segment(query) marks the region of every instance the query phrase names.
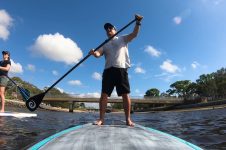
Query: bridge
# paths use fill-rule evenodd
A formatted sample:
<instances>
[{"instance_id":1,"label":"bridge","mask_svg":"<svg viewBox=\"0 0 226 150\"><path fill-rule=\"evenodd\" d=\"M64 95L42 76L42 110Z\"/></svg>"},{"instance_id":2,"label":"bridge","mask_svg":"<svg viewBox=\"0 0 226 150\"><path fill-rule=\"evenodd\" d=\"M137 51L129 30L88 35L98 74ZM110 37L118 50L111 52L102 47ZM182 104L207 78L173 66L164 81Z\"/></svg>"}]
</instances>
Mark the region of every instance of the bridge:
<instances>
[{"instance_id":1,"label":"bridge","mask_svg":"<svg viewBox=\"0 0 226 150\"><path fill-rule=\"evenodd\" d=\"M171 105L180 104L184 102L184 100L180 98L168 97L148 97L146 98L141 98L143 99L137 98L131 98L132 111L133 109L134 111L134 105L137 104L161 104L166 106L167 105ZM66 102L70 103L69 108L69 112L73 112L75 103L99 103L99 98L90 98L86 97L84 98L78 97L74 97L68 98L68 97L46 96L43 100L43 102ZM108 101L108 103L123 103L123 100L119 98L109 98Z\"/></svg>"}]
</instances>

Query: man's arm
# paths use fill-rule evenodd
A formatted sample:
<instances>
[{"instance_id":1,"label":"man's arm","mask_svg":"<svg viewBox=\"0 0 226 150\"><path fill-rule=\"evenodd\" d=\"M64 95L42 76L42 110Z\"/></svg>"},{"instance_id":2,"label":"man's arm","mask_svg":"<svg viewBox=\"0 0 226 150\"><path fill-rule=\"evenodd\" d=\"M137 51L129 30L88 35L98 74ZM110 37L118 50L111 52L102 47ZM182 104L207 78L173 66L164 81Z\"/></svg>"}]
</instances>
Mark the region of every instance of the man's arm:
<instances>
[{"instance_id":1,"label":"man's arm","mask_svg":"<svg viewBox=\"0 0 226 150\"><path fill-rule=\"evenodd\" d=\"M127 41L125 42L129 42L132 41L138 34L140 29L141 23L142 18L143 20L143 16L140 16L136 14L135 16L136 20L136 24L134 28L133 32L128 35L127 35L125 40Z\"/></svg>"},{"instance_id":2,"label":"man's arm","mask_svg":"<svg viewBox=\"0 0 226 150\"><path fill-rule=\"evenodd\" d=\"M94 52L94 49L91 49L89 53L90 54L96 57L97 58L103 55L103 48L101 46L101 48L97 50Z\"/></svg>"},{"instance_id":3,"label":"man's arm","mask_svg":"<svg viewBox=\"0 0 226 150\"><path fill-rule=\"evenodd\" d=\"M9 71L11 65L9 64L8 63L6 67L0 67L0 70L7 71Z\"/></svg>"}]
</instances>

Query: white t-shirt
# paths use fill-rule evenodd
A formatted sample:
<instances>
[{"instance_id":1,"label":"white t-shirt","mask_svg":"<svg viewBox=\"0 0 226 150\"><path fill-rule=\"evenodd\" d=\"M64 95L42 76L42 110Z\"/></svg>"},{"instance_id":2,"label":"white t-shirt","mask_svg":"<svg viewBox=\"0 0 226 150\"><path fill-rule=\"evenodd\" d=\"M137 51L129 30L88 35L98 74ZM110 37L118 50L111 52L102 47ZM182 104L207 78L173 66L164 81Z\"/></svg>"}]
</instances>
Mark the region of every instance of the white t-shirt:
<instances>
[{"instance_id":1,"label":"white t-shirt","mask_svg":"<svg viewBox=\"0 0 226 150\"><path fill-rule=\"evenodd\" d=\"M101 49L103 52L104 57L105 55L105 69L112 67L121 68L129 68L131 66L130 63L128 48L128 44L125 39L127 37L125 36L118 36L120 37L115 36L114 38L104 45Z\"/></svg>"}]
</instances>

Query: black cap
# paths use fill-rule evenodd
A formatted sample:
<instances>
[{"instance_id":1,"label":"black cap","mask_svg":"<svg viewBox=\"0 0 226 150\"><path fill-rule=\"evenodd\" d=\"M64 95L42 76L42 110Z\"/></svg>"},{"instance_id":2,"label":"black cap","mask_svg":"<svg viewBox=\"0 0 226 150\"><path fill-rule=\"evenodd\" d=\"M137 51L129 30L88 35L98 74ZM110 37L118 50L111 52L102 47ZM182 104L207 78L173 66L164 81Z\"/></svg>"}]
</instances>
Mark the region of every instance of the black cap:
<instances>
[{"instance_id":1,"label":"black cap","mask_svg":"<svg viewBox=\"0 0 226 150\"><path fill-rule=\"evenodd\" d=\"M8 54L10 57L10 52L8 51L2 51L2 54Z\"/></svg>"},{"instance_id":2,"label":"black cap","mask_svg":"<svg viewBox=\"0 0 226 150\"><path fill-rule=\"evenodd\" d=\"M106 30L110 27L114 28L116 30L115 26L110 23L105 23L104 28Z\"/></svg>"}]
</instances>

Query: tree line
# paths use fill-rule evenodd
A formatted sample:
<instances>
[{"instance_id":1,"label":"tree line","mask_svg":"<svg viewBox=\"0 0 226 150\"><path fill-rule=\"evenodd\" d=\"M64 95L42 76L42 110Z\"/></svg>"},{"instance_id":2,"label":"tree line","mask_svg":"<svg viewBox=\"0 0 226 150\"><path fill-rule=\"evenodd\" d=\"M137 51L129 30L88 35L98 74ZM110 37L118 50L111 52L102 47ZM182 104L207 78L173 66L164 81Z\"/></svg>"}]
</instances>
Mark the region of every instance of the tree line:
<instances>
[{"instance_id":1,"label":"tree line","mask_svg":"<svg viewBox=\"0 0 226 150\"><path fill-rule=\"evenodd\" d=\"M152 88L146 91L145 96L157 97L162 96L164 97L169 96L175 96L183 98L186 100L197 98L207 98L211 100L221 99L226 98L226 68L221 68L215 72L208 74L204 74L200 75L196 82L193 82L189 80L185 80L177 81L170 85L170 89L167 90L167 91L160 94L160 91L156 88Z\"/></svg>"}]
</instances>

